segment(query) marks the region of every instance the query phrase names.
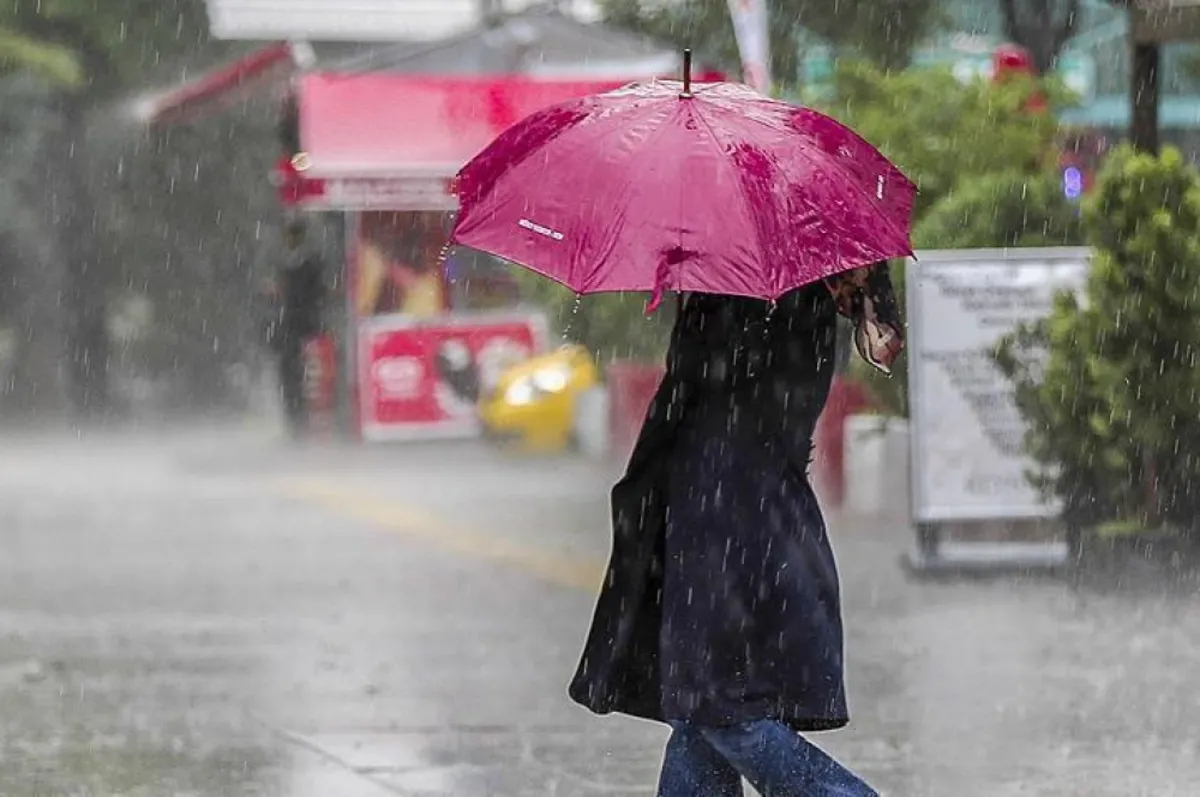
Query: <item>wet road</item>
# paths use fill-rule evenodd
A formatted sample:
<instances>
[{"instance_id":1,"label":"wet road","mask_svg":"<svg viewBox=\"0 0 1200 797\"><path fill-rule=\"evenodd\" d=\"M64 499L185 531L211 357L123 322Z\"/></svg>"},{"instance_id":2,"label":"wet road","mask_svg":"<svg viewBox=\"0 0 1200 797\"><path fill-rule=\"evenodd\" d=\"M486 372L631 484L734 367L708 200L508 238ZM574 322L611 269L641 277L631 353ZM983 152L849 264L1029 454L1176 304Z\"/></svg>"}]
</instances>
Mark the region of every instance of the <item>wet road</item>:
<instances>
[{"instance_id":1,"label":"wet road","mask_svg":"<svg viewBox=\"0 0 1200 797\"><path fill-rule=\"evenodd\" d=\"M611 473L583 462L509 459L475 445L372 449L289 446L256 433L227 431L197 434L5 439L0 456L0 795L277 795L281 797L636 795L651 794L664 735L655 725L590 717L565 699L607 543L605 493ZM831 519L844 579L854 725L816 739L889 795L1163 796L1200 794L1200 706L1193 683L1200 662L1200 604L1191 596L1079 593L1052 581L913 584L895 566L910 537L895 520Z\"/></svg>"}]
</instances>

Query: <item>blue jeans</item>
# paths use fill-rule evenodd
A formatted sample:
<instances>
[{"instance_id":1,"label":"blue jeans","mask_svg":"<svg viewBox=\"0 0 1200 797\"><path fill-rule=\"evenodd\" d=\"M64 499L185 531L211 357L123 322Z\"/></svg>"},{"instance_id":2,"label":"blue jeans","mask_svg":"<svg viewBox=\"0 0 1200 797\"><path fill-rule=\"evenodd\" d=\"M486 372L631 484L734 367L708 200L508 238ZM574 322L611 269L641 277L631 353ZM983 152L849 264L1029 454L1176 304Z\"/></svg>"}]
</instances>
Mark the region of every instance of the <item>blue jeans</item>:
<instances>
[{"instance_id":1,"label":"blue jeans","mask_svg":"<svg viewBox=\"0 0 1200 797\"><path fill-rule=\"evenodd\" d=\"M673 722L674 731L667 745L657 797L742 797L742 776L764 797L879 797L875 791L825 753L782 723L772 720L759 721L724 727L702 727Z\"/></svg>"}]
</instances>

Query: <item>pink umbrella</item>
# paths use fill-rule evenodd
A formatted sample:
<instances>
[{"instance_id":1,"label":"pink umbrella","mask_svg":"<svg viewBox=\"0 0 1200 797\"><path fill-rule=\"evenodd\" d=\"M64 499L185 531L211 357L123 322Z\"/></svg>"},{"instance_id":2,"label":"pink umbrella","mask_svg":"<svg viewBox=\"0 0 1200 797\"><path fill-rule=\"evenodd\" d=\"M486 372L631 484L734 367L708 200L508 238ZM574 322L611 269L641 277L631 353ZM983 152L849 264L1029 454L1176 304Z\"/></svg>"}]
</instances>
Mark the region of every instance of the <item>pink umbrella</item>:
<instances>
[{"instance_id":1,"label":"pink umbrella","mask_svg":"<svg viewBox=\"0 0 1200 797\"><path fill-rule=\"evenodd\" d=\"M655 81L569 101L535 113L504 132L460 171L455 182L461 204L451 241L507 259L560 282L579 293L611 291L653 291L657 300L665 290L694 291L775 299L790 290L846 270L911 253L910 218L916 186L872 146L838 122L815 111L766 98L745 86L723 83L691 85L687 66L684 81Z\"/></svg>"}]
</instances>

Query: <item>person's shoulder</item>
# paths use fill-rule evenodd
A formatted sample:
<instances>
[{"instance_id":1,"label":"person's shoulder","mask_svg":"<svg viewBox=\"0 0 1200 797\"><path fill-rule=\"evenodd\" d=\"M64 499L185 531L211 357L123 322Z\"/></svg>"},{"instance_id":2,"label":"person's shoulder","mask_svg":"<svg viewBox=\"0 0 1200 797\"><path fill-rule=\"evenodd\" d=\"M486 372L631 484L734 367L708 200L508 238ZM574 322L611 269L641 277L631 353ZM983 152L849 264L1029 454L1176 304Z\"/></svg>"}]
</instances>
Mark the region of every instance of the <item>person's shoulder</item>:
<instances>
[{"instance_id":1,"label":"person's shoulder","mask_svg":"<svg viewBox=\"0 0 1200 797\"><path fill-rule=\"evenodd\" d=\"M744 318L766 313L769 303L762 299L722 294L700 293L693 293L687 299L684 312L711 317L722 317L726 319Z\"/></svg>"},{"instance_id":2,"label":"person's shoulder","mask_svg":"<svg viewBox=\"0 0 1200 797\"><path fill-rule=\"evenodd\" d=\"M828 287L822 282L815 282L795 289L783 295L777 302L777 310L782 314L790 316L802 316L817 319L827 315L831 317L835 311L834 299Z\"/></svg>"}]
</instances>

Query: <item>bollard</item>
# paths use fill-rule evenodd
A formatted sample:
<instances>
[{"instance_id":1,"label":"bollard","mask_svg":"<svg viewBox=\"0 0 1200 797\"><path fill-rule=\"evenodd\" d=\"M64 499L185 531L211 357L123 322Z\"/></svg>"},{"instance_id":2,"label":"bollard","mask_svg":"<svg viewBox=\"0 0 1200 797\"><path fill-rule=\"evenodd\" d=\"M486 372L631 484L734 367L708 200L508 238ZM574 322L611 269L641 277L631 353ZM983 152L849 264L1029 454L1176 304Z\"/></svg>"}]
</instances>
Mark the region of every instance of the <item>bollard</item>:
<instances>
[{"instance_id":1,"label":"bollard","mask_svg":"<svg viewBox=\"0 0 1200 797\"><path fill-rule=\"evenodd\" d=\"M575 402L574 437L579 453L590 459L602 459L608 456L611 447L610 430L611 423L609 394L608 389L601 385L580 393Z\"/></svg>"},{"instance_id":2,"label":"bollard","mask_svg":"<svg viewBox=\"0 0 1200 797\"><path fill-rule=\"evenodd\" d=\"M665 372L663 366L629 362L621 362L610 365L608 370L609 400L609 456L620 461L627 461L632 451L649 406Z\"/></svg>"},{"instance_id":3,"label":"bollard","mask_svg":"<svg viewBox=\"0 0 1200 797\"><path fill-rule=\"evenodd\" d=\"M835 508L841 508L845 497L845 427L847 418L869 409L872 404L866 389L856 382L842 377L834 377L828 399L814 431L814 450L813 473L814 488L825 505Z\"/></svg>"},{"instance_id":4,"label":"bollard","mask_svg":"<svg viewBox=\"0 0 1200 797\"><path fill-rule=\"evenodd\" d=\"M304 365L304 385L309 432L327 438L332 435L336 427L337 393L337 359L333 338L326 333L306 340L303 347Z\"/></svg>"}]
</instances>

